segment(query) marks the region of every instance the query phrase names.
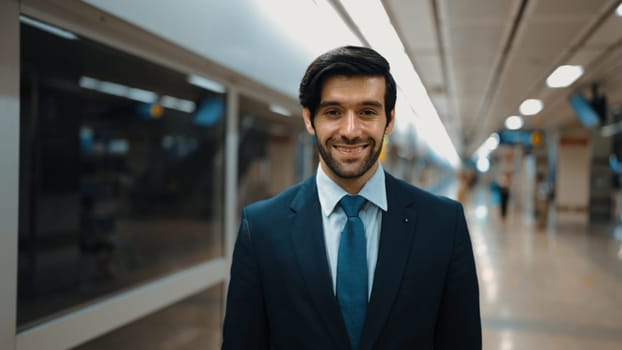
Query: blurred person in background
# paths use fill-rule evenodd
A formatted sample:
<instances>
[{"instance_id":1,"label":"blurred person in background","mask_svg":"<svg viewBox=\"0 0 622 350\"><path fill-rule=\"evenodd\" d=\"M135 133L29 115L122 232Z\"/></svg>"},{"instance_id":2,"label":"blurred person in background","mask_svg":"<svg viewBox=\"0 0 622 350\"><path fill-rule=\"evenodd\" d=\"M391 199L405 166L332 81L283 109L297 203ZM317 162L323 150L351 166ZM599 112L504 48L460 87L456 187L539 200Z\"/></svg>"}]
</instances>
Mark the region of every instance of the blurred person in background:
<instances>
[{"instance_id":1,"label":"blurred person in background","mask_svg":"<svg viewBox=\"0 0 622 350\"><path fill-rule=\"evenodd\" d=\"M385 172L378 160L385 136L391 133L395 119L396 86L386 60L373 49L349 46L335 49L320 56L308 67L300 86L300 98L306 130L316 138L320 162L315 175L270 199L252 204L244 209L233 256L223 336L222 349L481 349L481 327L478 285L471 242L462 207L458 202L433 195L397 179Z\"/></svg>"},{"instance_id":2,"label":"blurred person in background","mask_svg":"<svg viewBox=\"0 0 622 350\"><path fill-rule=\"evenodd\" d=\"M508 207L510 197L511 177L511 173L506 171L501 173L497 180L498 189L499 193L500 207L500 214L502 219L506 219Z\"/></svg>"},{"instance_id":3,"label":"blurred person in background","mask_svg":"<svg viewBox=\"0 0 622 350\"><path fill-rule=\"evenodd\" d=\"M551 186L547 179L541 174L537 174L536 210L537 226L540 228L545 228L547 224L549 207L549 202L551 194Z\"/></svg>"}]
</instances>

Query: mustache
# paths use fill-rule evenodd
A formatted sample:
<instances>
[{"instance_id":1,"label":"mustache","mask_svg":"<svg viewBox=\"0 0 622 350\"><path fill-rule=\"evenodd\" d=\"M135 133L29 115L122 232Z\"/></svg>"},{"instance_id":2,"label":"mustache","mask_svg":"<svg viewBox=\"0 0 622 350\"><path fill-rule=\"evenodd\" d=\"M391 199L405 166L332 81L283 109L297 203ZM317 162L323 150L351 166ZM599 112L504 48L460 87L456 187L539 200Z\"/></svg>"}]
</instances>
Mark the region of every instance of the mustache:
<instances>
[{"instance_id":1,"label":"mustache","mask_svg":"<svg viewBox=\"0 0 622 350\"><path fill-rule=\"evenodd\" d=\"M363 143L375 144L375 141L371 138L361 138L363 137L348 138L344 136L342 136L338 138L332 138L328 141L331 143L335 143L337 142L348 145L354 145L358 144Z\"/></svg>"}]
</instances>

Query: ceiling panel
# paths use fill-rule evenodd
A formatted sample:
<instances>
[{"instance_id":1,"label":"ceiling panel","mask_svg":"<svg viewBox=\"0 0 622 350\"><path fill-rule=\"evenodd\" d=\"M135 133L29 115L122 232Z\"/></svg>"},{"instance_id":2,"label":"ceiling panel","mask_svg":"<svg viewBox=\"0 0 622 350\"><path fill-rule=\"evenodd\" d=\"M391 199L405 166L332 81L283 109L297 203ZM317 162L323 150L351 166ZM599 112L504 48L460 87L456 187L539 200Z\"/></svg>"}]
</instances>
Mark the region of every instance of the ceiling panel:
<instances>
[{"instance_id":1,"label":"ceiling panel","mask_svg":"<svg viewBox=\"0 0 622 350\"><path fill-rule=\"evenodd\" d=\"M460 110L462 118L461 119L464 126L469 125L473 122L476 115L480 106L478 101L474 99L458 99L458 107Z\"/></svg>"},{"instance_id":2,"label":"ceiling panel","mask_svg":"<svg viewBox=\"0 0 622 350\"><path fill-rule=\"evenodd\" d=\"M537 57L556 57L568 49L571 44L576 40L589 21L584 18L573 18L575 19L553 20L526 20L521 26L516 38L516 45L513 51L518 55L525 55Z\"/></svg>"},{"instance_id":3,"label":"ceiling panel","mask_svg":"<svg viewBox=\"0 0 622 350\"><path fill-rule=\"evenodd\" d=\"M489 23L482 23L478 24L445 26L448 32L448 39L446 43L446 50L452 54L470 54L478 56L483 55L491 55L504 46L505 34L509 27L507 24Z\"/></svg>"},{"instance_id":4,"label":"ceiling panel","mask_svg":"<svg viewBox=\"0 0 622 350\"><path fill-rule=\"evenodd\" d=\"M553 17L570 16L588 16L597 13L605 6L609 6L610 0L531 0L528 12L530 16L537 18L545 18L549 19Z\"/></svg>"},{"instance_id":5,"label":"ceiling panel","mask_svg":"<svg viewBox=\"0 0 622 350\"><path fill-rule=\"evenodd\" d=\"M586 66L590 65L593 61L603 54L604 50L598 49L581 49L577 50L567 62L569 64Z\"/></svg>"},{"instance_id":6,"label":"ceiling panel","mask_svg":"<svg viewBox=\"0 0 622 350\"><path fill-rule=\"evenodd\" d=\"M567 100L567 94L557 94L557 96L548 103L543 110L539 119L534 119L533 127L539 127L545 129L557 128L561 126L577 123L578 119L572 110Z\"/></svg>"},{"instance_id":7,"label":"ceiling panel","mask_svg":"<svg viewBox=\"0 0 622 350\"><path fill-rule=\"evenodd\" d=\"M515 114L519 114L519 106L522 101L527 98L536 98L541 96L530 96L530 89L540 80L543 75L542 71L546 68L530 65L526 65L513 62L507 65L510 67L504 75L497 89L497 93L493 97L487 116L486 121L491 130L502 127L504 120L509 116Z\"/></svg>"},{"instance_id":8,"label":"ceiling panel","mask_svg":"<svg viewBox=\"0 0 622 350\"><path fill-rule=\"evenodd\" d=\"M438 95L433 95L431 96L431 100L437 111L442 120L452 119L448 118L449 112L448 103L448 99L446 94L440 94Z\"/></svg>"},{"instance_id":9,"label":"ceiling panel","mask_svg":"<svg viewBox=\"0 0 622 350\"><path fill-rule=\"evenodd\" d=\"M605 21L602 26L600 26L588 40L585 45L586 47L591 48L607 48L621 39L622 39L622 17L619 17L612 14Z\"/></svg>"},{"instance_id":10,"label":"ceiling panel","mask_svg":"<svg viewBox=\"0 0 622 350\"><path fill-rule=\"evenodd\" d=\"M481 22L483 20L493 20L500 21L505 23L512 16L515 7L518 1L514 0L473 0L467 1L445 0L440 0L439 2L441 13L443 20L447 20L455 24L462 22Z\"/></svg>"},{"instance_id":11,"label":"ceiling panel","mask_svg":"<svg viewBox=\"0 0 622 350\"><path fill-rule=\"evenodd\" d=\"M446 55L446 59L451 68L455 70L471 69L473 67L480 67L485 68L492 72L494 65L498 61L499 57L499 52L474 52L470 55L462 54L450 54Z\"/></svg>"},{"instance_id":12,"label":"ceiling panel","mask_svg":"<svg viewBox=\"0 0 622 350\"><path fill-rule=\"evenodd\" d=\"M602 90L607 96L610 104L618 104L622 103L622 48L617 48L607 53L595 66L589 67L585 79L586 83L596 82L601 86Z\"/></svg>"},{"instance_id":13,"label":"ceiling panel","mask_svg":"<svg viewBox=\"0 0 622 350\"><path fill-rule=\"evenodd\" d=\"M440 90L445 90L445 83L443 77L443 71L440 56L431 54L415 54L414 56L413 63L420 77L428 89L428 91L442 89Z\"/></svg>"},{"instance_id":14,"label":"ceiling panel","mask_svg":"<svg viewBox=\"0 0 622 350\"><path fill-rule=\"evenodd\" d=\"M490 79L491 74L490 69L472 67L469 69L462 69L454 75L456 82L456 90L461 98L472 98L479 100L483 95Z\"/></svg>"},{"instance_id":15,"label":"ceiling panel","mask_svg":"<svg viewBox=\"0 0 622 350\"><path fill-rule=\"evenodd\" d=\"M436 30L434 20L434 15L429 0L384 0L383 3L393 22L397 24L401 39L405 41L405 45L407 49L416 52L420 50L438 52L438 41L436 35Z\"/></svg>"}]
</instances>

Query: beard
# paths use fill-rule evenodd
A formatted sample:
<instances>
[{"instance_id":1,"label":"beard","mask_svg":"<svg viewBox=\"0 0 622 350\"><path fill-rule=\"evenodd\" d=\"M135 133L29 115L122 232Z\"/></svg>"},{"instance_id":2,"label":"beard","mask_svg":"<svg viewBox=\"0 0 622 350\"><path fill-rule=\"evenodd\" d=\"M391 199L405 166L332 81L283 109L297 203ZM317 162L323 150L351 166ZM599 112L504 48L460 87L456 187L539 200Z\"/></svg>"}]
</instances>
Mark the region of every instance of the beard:
<instances>
[{"instance_id":1,"label":"beard","mask_svg":"<svg viewBox=\"0 0 622 350\"><path fill-rule=\"evenodd\" d=\"M325 145L322 145L316 137L316 142L319 153L324 162L331 171L340 178L347 179L359 178L372 168L372 167L377 161L382 150L382 142L377 147L375 140L371 138L367 138L366 142L371 150L367 156L363 160L360 166L356 169L354 171L346 169L347 161L340 161L334 158L328 150L332 147L333 139L328 139ZM342 138L341 143L350 144L356 144L361 142L360 138L349 140L345 138Z\"/></svg>"}]
</instances>

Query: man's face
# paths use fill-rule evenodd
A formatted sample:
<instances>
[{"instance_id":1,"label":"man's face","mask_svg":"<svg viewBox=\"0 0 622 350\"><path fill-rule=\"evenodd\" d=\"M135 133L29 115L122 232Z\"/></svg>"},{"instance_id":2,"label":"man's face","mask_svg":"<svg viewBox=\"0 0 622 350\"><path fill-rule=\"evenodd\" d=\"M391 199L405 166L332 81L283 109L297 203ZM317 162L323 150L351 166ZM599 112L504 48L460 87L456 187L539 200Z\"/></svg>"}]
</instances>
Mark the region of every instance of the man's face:
<instances>
[{"instance_id":1,"label":"man's face","mask_svg":"<svg viewBox=\"0 0 622 350\"><path fill-rule=\"evenodd\" d=\"M303 114L308 132L316 136L321 162L324 170L333 180L369 179L377 167L377 161L381 151L384 135L390 133L393 127L393 111L388 123L384 105L385 83L384 77L378 76L333 76L324 81L320 100L313 123L309 110L305 107Z\"/></svg>"}]
</instances>

